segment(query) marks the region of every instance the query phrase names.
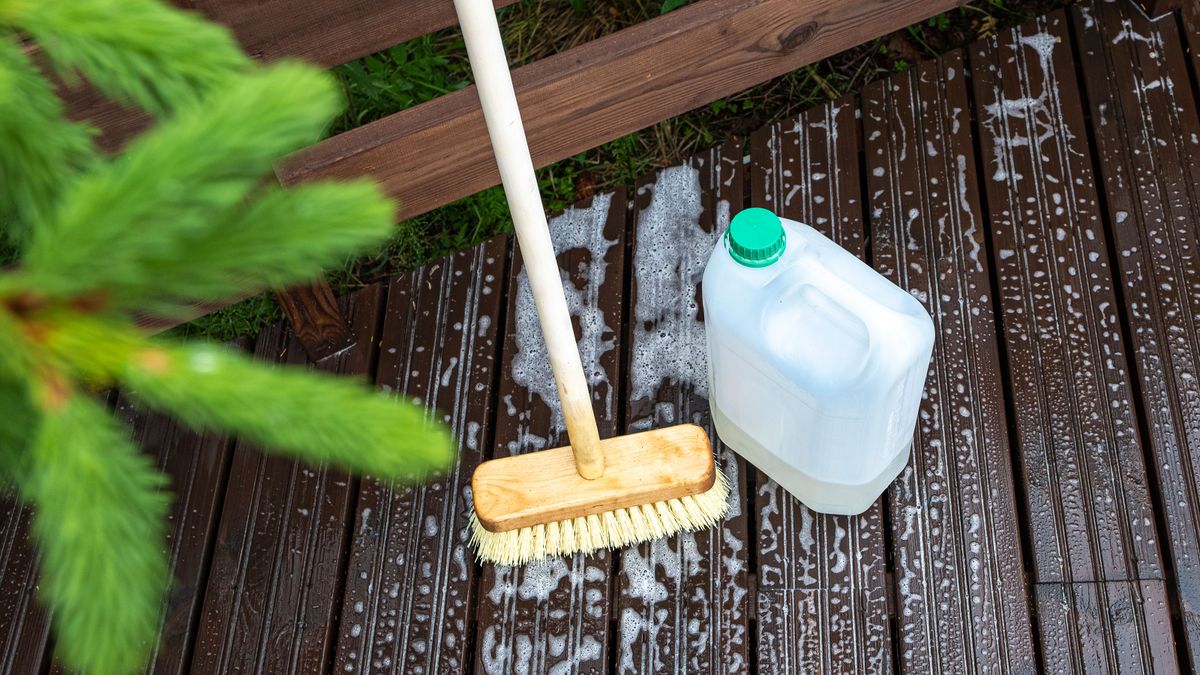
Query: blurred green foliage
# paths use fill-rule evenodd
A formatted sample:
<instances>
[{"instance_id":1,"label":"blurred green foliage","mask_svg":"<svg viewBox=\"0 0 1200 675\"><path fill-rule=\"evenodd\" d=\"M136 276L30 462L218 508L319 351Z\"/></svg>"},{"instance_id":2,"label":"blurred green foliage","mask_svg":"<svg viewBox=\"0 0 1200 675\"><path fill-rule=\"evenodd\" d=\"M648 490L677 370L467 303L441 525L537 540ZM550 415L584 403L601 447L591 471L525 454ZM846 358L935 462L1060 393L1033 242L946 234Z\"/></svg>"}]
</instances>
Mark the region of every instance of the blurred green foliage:
<instances>
[{"instance_id":1,"label":"blurred green foliage","mask_svg":"<svg viewBox=\"0 0 1200 675\"><path fill-rule=\"evenodd\" d=\"M392 205L371 181L312 183L287 191L271 185L272 165L284 155L317 141L342 109L342 96L333 77L298 63L257 64L240 52L227 30L155 0L0 0L0 255L14 264L0 271L0 483L33 511L33 532L41 552L39 596L51 609L58 658L68 669L100 674L140 671L161 626L168 573L164 542L170 498L166 479L94 392L117 385L142 405L170 412L196 429L226 431L295 457L401 482L447 466L454 454L448 433L412 404L394 401L358 383L304 370L271 367L225 347L149 337L134 327L134 315L177 317L189 304L310 279L354 256L396 240ZM158 123L114 157L103 157L93 145L94 128L67 119L53 85L28 54L23 38L34 38L48 66L60 80L85 79L106 95L151 113ZM252 302L253 320L230 323L229 330L248 333L274 310ZM474 219L495 218L496 206Z\"/></svg>"}]
</instances>

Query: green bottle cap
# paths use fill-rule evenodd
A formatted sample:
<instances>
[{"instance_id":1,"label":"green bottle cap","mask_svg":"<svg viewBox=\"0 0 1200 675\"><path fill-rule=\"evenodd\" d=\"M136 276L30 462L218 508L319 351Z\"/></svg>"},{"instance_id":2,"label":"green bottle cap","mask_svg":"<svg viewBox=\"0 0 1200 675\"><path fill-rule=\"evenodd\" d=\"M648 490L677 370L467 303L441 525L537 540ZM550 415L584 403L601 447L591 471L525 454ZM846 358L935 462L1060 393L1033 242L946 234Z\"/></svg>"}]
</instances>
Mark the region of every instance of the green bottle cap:
<instances>
[{"instance_id":1,"label":"green bottle cap","mask_svg":"<svg viewBox=\"0 0 1200 675\"><path fill-rule=\"evenodd\" d=\"M734 260L745 266L755 268L768 266L780 258L784 252L786 241L785 232L779 217L769 210L761 208L748 208L738 213L733 219L725 235L728 250Z\"/></svg>"}]
</instances>

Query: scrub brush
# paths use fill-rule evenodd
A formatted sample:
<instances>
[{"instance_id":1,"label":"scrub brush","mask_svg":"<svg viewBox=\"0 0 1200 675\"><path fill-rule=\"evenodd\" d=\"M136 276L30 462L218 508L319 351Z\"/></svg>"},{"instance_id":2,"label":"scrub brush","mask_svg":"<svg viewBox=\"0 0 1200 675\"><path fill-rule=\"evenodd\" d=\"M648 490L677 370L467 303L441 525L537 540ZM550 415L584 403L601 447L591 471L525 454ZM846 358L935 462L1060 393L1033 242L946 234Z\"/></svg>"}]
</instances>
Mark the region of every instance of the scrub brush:
<instances>
[{"instance_id":1,"label":"scrub brush","mask_svg":"<svg viewBox=\"0 0 1200 675\"><path fill-rule=\"evenodd\" d=\"M494 10L490 0L454 0L480 100L512 216L553 371L571 446L486 461L472 475L474 510L471 517L471 540L482 560L507 565L522 564L535 559L625 546L713 526L722 519L728 507L728 482L716 468L709 439L702 428L688 424L600 440L556 260Z\"/></svg>"}]
</instances>

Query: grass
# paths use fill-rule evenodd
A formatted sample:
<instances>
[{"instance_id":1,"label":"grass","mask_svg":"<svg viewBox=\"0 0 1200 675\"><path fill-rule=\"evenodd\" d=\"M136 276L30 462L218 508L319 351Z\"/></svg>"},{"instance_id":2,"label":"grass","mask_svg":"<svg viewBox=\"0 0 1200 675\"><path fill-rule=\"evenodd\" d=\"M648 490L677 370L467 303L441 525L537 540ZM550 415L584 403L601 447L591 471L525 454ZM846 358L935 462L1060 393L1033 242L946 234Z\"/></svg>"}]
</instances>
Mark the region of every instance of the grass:
<instances>
[{"instance_id":1,"label":"grass","mask_svg":"<svg viewBox=\"0 0 1200 675\"><path fill-rule=\"evenodd\" d=\"M905 69L918 60L934 57L1064 5L1071 0L979 0L627 136L538 171L547 210L554 212L600 191L631 184L650 171L682 162L692 154L728 139L745 139L753 130L861 88L870 81ZM329 133L339 133L467 86L472 81L461 34L456 27L421 37L333 69L346 90L348 109ZM330 273L330 281L340 293L354 289L512 230L503 191L497 186L398 224L394 238L384 248ZM501 25L513 68L531 62L689 4L687 0L525 0L501 10ZM253 333L282 315L271 296L264 295L225 309L175 330L176 334L226 340Z\"/></svg>"}]
</instances>

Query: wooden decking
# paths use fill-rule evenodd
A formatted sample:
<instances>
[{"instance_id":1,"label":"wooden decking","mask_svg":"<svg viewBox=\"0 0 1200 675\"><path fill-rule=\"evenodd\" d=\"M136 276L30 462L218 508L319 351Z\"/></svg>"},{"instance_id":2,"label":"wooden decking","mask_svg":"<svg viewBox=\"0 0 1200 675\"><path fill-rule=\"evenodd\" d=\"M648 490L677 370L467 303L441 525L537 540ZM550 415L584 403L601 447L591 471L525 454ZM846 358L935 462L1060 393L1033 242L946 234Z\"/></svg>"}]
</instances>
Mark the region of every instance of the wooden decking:
<instances>
[{"instance_id":1,"label":"wooden decking","mask_svg":"<svg viewBox=\"0 0 1200 675\"><path fill-rule=\"evenodd\" d=\"M914 294L933 314L938 336L910 464L881 500L857 518L816 515L719 443L719 460L735 487L731 515L720 528L602 555L554 560L517 569L478 565L465 544L470 473L481 459L566 443L518 249L502 237L343 299L359 347L319 365L425 403L453 427L461 444L461 464L438 482L401 490L268 456L241 442L191 432L117 401L144 447L172 477L175 497L170 551L175 577L154 672L520 672L529 673L1188 672L1200 667L1200 141L1197 5L1152 24L1128 4L1091 0L939 59L754 134L747 149L729 144L571 210L551 222L604 435L690 420L709 425L698 280L709 251L733 211L754 204L814 225ZM0 507L0 670L27 674L54 668L47 616L33 600L36 559L25 542L29 515L7 503ZM306 360L294 334L275 326L253 341L257 357L299 364Z\"/></svg>"}]
</instances>

